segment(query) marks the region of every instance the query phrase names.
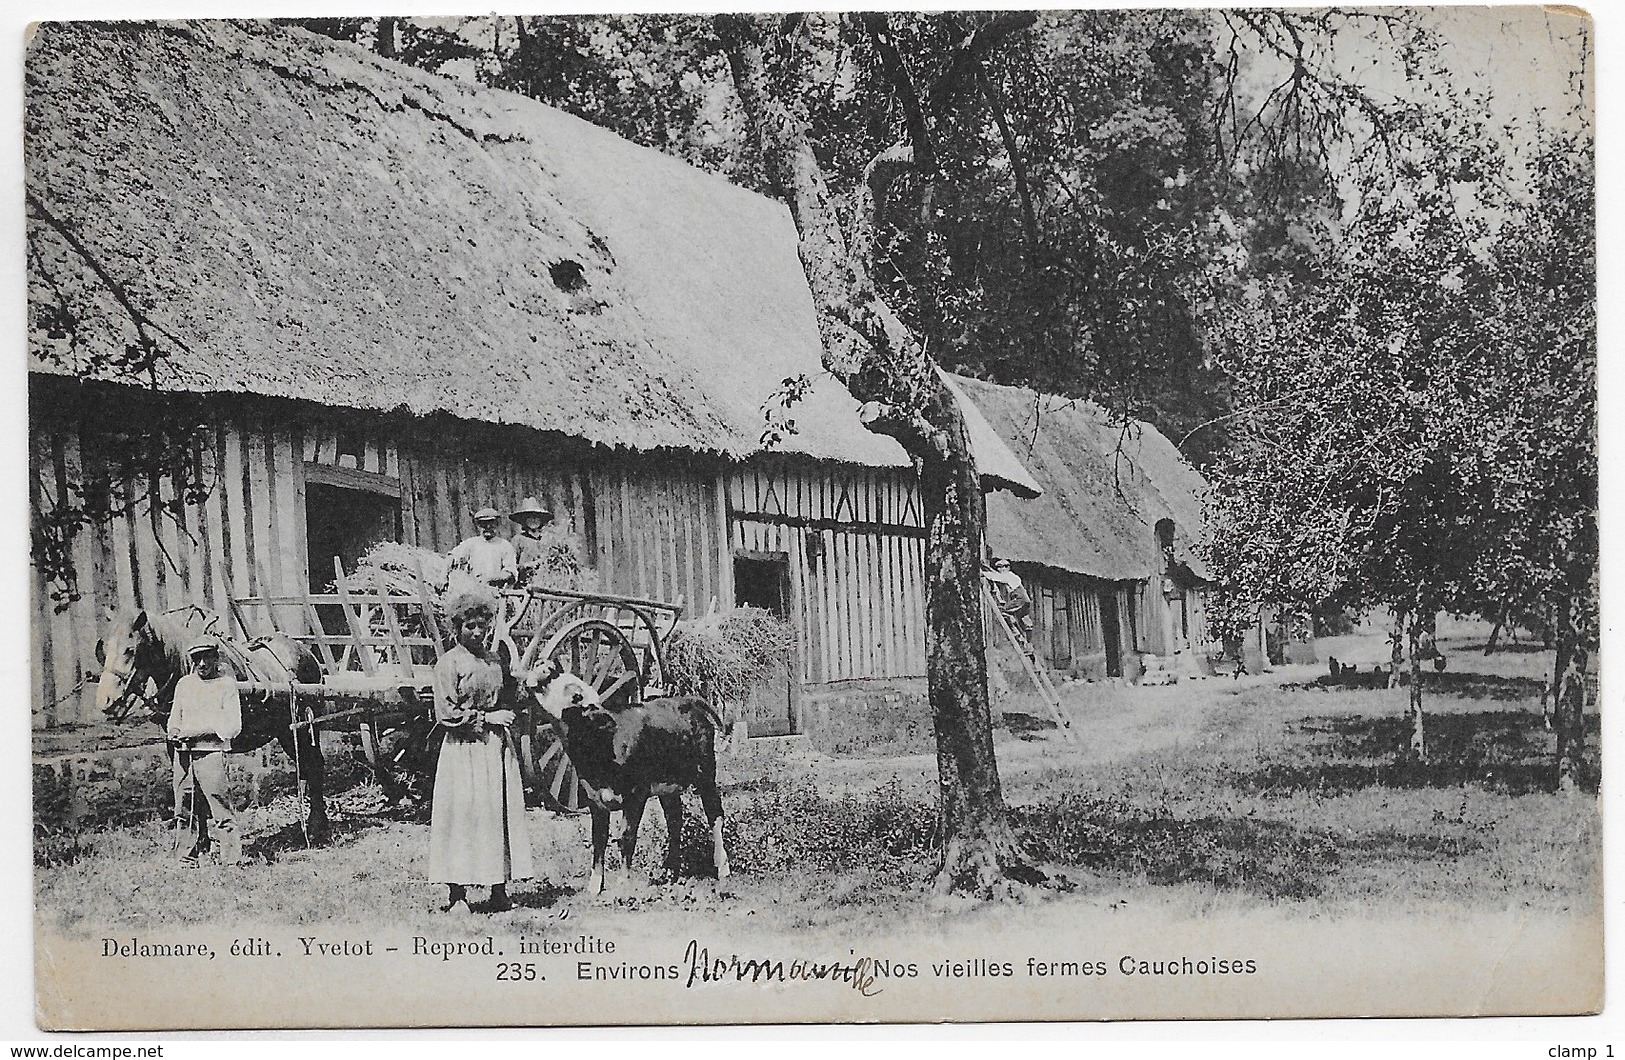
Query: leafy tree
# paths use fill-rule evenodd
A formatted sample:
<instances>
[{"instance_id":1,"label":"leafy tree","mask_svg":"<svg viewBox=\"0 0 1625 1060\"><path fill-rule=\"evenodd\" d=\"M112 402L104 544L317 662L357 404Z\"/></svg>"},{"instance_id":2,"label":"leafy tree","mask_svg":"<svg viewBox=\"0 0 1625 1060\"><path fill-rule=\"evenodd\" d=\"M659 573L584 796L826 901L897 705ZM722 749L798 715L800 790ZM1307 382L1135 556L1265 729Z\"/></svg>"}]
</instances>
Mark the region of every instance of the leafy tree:
<instances>
[{"instance_id":1,"label":"leafy tree","mask_svg":"<svg viewBox=\"0 0 1625 1060\"><path fill-rule=\"evenodd\" d=\"M1495 244L1496 300L1485 320L1485 343L1473 386L1464 393L1463 422L1473 444L1462 447L1477 460L1471 472L1489 494L1486 528L1473 576L1480 600L1499 603L1506 613L1544 615L1557 649L1553 688L1559 787L1573 788L1584 748L1584 674L1599 637L1596 419L1595 184L1589 133L1553 137L1540 149L1533 166L1535 195L1508 208L1512 216Z\"/></svg>"},{"instance_id":2,"label":"leafy tree","mask_svg":"<svg viewBox=\"0 0 1625 1060\"><path fill-rule=\"evenodd\" d=\"M984 365L1001 378L1063 393L1104 395L1122 410L1159 375L1165 351L1202 349L1201 299L1192 293L1233 242L1220 214L1226 184L1211 163L1226 150L1281 169L1328 150L1334 116L1366 102L1362 95L1308 71L1302 37L1330 26L1329 16L1259 18L1244 30L1298 58L1275 93L1240 128L1215 120L1214 91L1229 82L1200 23L1180 15L1021 16L864 16L832 25L810 19L720 18L716 25L771 186L789 202L825 340L825 365L865 403L869 427L895 435L916 458L927 519L928 649L946 840L940 885L990 891L1000 875L1022 877L1024 863L1004 821L997 774L985 732L987 709L974 574L982 528L956 411L931 374L932 361L962 367ZM865 75L852 90L866 124L836 122L807 104L806 77L845 42ZM1314 145L1286 138L1257 147L1256 132L1295 129L1318 137Z\"/></svg>"},{"instance_id":3,"label":"leafy tree","mask_svg":"<svg viewBox=\"0 0 1625 1060\"><path fill-rule=\"evenodd\" d=\"M1537 196L1522 194L1494 137L1461 108L1447 107L1414 126L1392 180L1367 188L1353 221L1308 272L1280 278L1244 305L1224 358L1238 391L1237 445L1215 471L1215 559L1252 601L1392 607L1401 617L1411 646L1412 753L1426 758L1419 646L1438 610L1474 611L1491 607L1553 612L1570 628L1559 639L1559 688L1571 692L1559 724L1559 773L1568 785L1582 746L1579 714L1586 652L1594 641L1595 509L1593 260L1589 152L1577 143L1562 144L1539 155Z\"/></svg>"},{"instance_id":4,"label":"leafy tree","mask_svg":"<svg viewBox=\"0 0 1625 1060\"><path fill-rule=\"evenodd\" d=\"M1473 234L1445 188L1397 196L1359 219L1308 283L1284 281L1244 317L1224 361L1247 413L1238 423L1236 446L1214 471L1216 560L1254 600L1284 602L1308 609L1330 601L1362 608L1385 604L1401 617L1411 646L1412 754L1426 759L1418 644L1440 607L1459 607L1472 597L1471 565L1479 550L1486 494L1464 461L1460 392L1468 362L1479 344L1479 313L1488 291L1486 269L1470 249Z\"/></svg>"},{"instance_id":5,"label":"leafy tree","mask_svg":"<svg viewBox=\"0 0 1625 1060\"><path fill-rule=\"evenodd\" d=\"M948 183L941 135L967 116L960 108L973 98L985 55L1036 21L1030 13L995 15L961 27L928 18L894 20L886 15L857 16L886 87L896 102L898 139L865 162L860 178L839 191L817 150L804 96L795 89L821 49L841 39L841 23L802 17L720 15L714 23L769 181L789 203L823 341L825 366L861 401L864 426L896 438L917 462L926 534L928 692L936 732L944 849L938 887L992 893L1011 878L1033 882L1043 877L1028 865L1007 815L992 745L981 609L982 495L961 412L925 347L954 347L960 340L936 284L913 291L912 320L905 324L876 280L883 237L878 221L902 172L909 173L908 199L921 267L936 275L951 269L937 194Z\"/></svg>"}]
</instances>

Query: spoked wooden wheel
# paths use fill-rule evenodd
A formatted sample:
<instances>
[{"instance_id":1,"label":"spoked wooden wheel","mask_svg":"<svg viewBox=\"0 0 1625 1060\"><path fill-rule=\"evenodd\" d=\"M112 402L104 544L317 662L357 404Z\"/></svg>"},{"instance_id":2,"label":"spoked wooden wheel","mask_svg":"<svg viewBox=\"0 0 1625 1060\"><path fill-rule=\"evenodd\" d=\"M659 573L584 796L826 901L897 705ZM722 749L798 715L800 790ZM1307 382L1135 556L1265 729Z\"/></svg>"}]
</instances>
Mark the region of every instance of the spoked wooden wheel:
<instances>
[{"instance_id":1,"label":"spoked wooden wheel","mask_svg":"<svg viewBox=\"0 0 1625 1060\"><path fill-rule=\"evenodd\" d=\"M560 630L539 651L534 643L525 658L544 668L558 661L566 671L578 675L597 692L601 701L613 709L641 701L642 679L638 653L619 627L599 619L581 619ZM543 803L556 810L574 814L585 812L589 807L586 790L568 757L556 729L550 726L537 726L520 740L523 761L530 763L531 783Z\"/></svg>"}]
</instances>

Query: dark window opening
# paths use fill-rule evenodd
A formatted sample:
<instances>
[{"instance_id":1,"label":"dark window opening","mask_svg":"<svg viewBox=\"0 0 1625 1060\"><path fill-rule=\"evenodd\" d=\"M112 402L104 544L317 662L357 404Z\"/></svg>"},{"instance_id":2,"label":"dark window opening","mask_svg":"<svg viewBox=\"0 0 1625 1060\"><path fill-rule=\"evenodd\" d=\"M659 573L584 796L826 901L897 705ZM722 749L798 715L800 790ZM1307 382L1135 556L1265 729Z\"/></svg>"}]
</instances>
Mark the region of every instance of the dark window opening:
<instances>
[{"instance_id":1,"label":"dark window opening","mask_svg":"<svg viewBox=\"0 0 1625 1060\"><path fill-rule=\"evenodd\" d=\"M768 559L738 557L734 558L735 604L758 607L771 612L781 618L788 619L788 588L789 576L788 559Z\"/></svg>"}]
</instances>

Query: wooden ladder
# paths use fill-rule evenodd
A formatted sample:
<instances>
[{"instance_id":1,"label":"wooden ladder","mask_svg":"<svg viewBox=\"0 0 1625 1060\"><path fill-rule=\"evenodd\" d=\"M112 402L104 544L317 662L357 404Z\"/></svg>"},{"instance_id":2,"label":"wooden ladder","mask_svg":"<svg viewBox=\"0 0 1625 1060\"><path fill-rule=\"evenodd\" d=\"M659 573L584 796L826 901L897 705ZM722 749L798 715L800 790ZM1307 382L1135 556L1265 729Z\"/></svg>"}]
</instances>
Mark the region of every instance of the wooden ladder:
<instances>
[{"instance_id":1,"label":"wooden ladder","mask_svg":"<svg viewBox=\"0 0 1625 1060\"><path fill-rule=\"evenodd\" d=\"M1063 712L1058 692L1045 669L1036 666L1030 644L1013 628L993 597L990 587L984 578L982 585L984 603L1020 660L1023 670L1051 714L1063 739L1069 742L1074 739L1069 720Z\"/></svg>"}]
</instances>

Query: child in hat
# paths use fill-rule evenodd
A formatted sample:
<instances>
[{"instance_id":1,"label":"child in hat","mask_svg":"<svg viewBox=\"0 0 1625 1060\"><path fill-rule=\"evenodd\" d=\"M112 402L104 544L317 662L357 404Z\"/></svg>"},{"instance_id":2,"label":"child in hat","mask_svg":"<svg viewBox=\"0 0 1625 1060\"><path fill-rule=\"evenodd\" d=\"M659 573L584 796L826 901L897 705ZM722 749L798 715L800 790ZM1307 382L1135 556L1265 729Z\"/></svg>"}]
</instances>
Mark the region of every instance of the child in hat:
<instances>
[{"instance_id":1,"label":"child in hat","mask_svg":"<svg viewBox=\"0 0 1625 1060\"><path fill-rule=\"evenodd\" d=\"M530 585L537 573L546 565L548 545L541 537L541 531L553 518L552 513L534 496L527 496L509 517L520 526L520 531L511 541L516 553L519 585Z\"/></svg>"},{"instance_id":2,"label":"child in hat","mask_svg":"<svg viewBox=\"0 0 1625 1060\"><path fill-rule=\"evenodd\" d=\"M450 554L453 568L466 570L479 580L492 587L500 587L513 584L518 575L517 558L512 544L497 534L500 515L494 508L484 507L473 515L478 533L457 545Z\"/></svg>"},{"instance_id":3,"label":"child in hat","mask_svg":"<svg viewBox=\"0 0 1625 1060\"><path fill-rule=\"evenodd\" d=\"M166 730L173 752L174 793L177 818L194 822L193 840L183 858L193 863L209 848L211 828L215 836L216 851L223 863L235 864L241 860L241 840L227 792L225 756L242 729L241 705L234 679L221 673L218 641L206 636L190 646L187 652L194 669L177 682Z\"/></svg>"},{"instance_id":4,"label":"child in hat","mask_svg":"<svg viewBox=\"0 0 1625 1060\"><path fill-rule=\"evenodd\" d=\"M523 786L511 731L515 721L504 667L484 644L494 616L494 603L480 593L464 592L451 601L449 612L458 644L444 654L434 670L435 717L445 731L436 771L430 829L429 880L449 885L448 912L468 911L467 885L490 887L488 911L509 909L506 883L532 876L531 852L525 825Z\"/></svg>"}]
</instances>

